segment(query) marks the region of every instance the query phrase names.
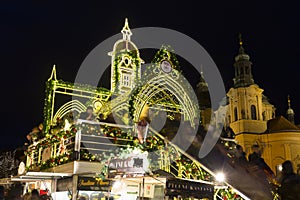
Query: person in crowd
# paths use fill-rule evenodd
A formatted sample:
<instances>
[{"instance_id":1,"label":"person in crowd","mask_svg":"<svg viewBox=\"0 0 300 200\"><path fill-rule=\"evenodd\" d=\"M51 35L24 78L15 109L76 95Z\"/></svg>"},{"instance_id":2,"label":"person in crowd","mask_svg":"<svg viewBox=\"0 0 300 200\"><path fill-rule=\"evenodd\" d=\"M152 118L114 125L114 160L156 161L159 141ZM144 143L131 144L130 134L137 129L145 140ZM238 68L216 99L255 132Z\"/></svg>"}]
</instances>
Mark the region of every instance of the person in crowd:
<instances>
[{"instance_id":1,"label":"person in crowd","mask_svg":"<svg viewBox=\"0 0 300 200\"><path fill-rule=\"evenodd\" d=\"M252 152L248 157L249 164L248 165L248 172L252 174L257 180L263 184L268 185L270 186L270 190L272 190L273 184L274 183L276 182L275 175L274 173L261 156L261 150L258 144L255 144L251 146Z\"/></svg>"},{"instance_id":2,"label":"person in crowd","mask_svg":"<svg viewBox=\"0 0 300 200\"><path fill-rule=\"evenodd\" d=\"M252 147L252 153L248 156L249 164L253 166L256 166L263 170L266 174L269 179L274 179L275 177L274 173L261 156L261 151L259 147L259 145L255 144Z\"/></svg>"},{"instance_id":3,"label":"person in crowd","mask_svg":"<svg viewBox=\"0 0 300 200\"><path fill-rule=\"evenodd\" d=\"M27 193L24 194L22 198L22 200L31 200L31 194L27 192Z\"/></svg>"},{"instance_id":4,"label":"person in crowd","mask_svg":"<svg viewBox=\"0 0 300 200\"><path fill-rule=\"evenodd\" d=\"M292 162L289 159L282 164L282 168L280 184L281 185L278 190L279 195L280 193L281 199L282 200L293 200L300 199L300 176L294 173Z\"/></svg>"},{"instance_id":5,"label":"person in crowd","mask_svg":"<svg viewBox=\"0 0 300 200\"><path fill-rule=\"evenodd\" d=\"M51 200L51 197L49 195L45 194L44 194L40 196L40 199L43 200Z\"/></svg>"},{"instance_id":6,"label":"person in crowd","mask_svg":"<svg viewBox=\"0 0 300 200\"><path fill-rule=\"evenodd\" d=\"M77 117L78 119L78 112L75 110L73 110L68 113L63 117L63 121L68 120L68 122L71 124L75 124L76 122Z\"/></svg>"},{"instance_id":7,"label":"person in crowd","mask_svg":"<svg viewBox=\"0 0 300 200\"><path fill-rule=\"evenodd\" d=\"M88 106L85 112L82 112L79 117L79 119L90 120L92 121L95 120L96 117L95 116L93 112L93 108L92 106Z\"/></svg>"},{"instance_id":8,"label":"person in crowd","mask_svg":"<svg viewBox=\"0 0 300 200\"><path fill-rule=\"evenodd\" d=\"M31 192L31 200L40 200L40 198L39 191L37 189L33 189Z\"/></svg>"},{"instance_id":9,"label":"person in crowd","mask_svg":"<svg viewBox=\"0 0 300 200\"><path fill-rule=\"evenodd\" d=\"M26 138L27 140L24 145L27 146L31 145L32 143L33 145L33 139L31 134L30 133L26 135Z\"/></svg>"},{"instance_id":10,"label":"person in crowd","mask_svg":"<svg viewBox=\"0 0 300 200\"><path fill-rule=\"evenodd\" d=\"M246 168L248 166L248 162L246 157L246 153L243 151L243 147L240 145L236 145L235 159L235 163L238 164L238 165Z\"/></svg>"},{"instance_id":11,"label":"person in crowd","mask_svg":"<svg viewBox=\"0 0 300 200\"><path fill-rule=\"evenodd\" d=\"M2 186L0 186L0 200L4 200L5 199L4 196L4 187Z\"/></svg>"},{"instance_id":12,"label":"person in crowd","mask_svg":"<svg viewBox=\"0 0 300 200\"><path fill-rule=\"evenodd\" d=\"M26 137L28 141L27 145L28 144L29 145L36 141L40 140L41 139L44 137L43 129L43 125L41 122L38 126L34 127L30 133L29 134L28 133Z\"/></svg>"},{"instance_id":13,"label":"person in crowd","mask_svg":"<svg viewBox=\"0 0 300 200\"><path fill-rule=\"evenodd\" d=\"M147 118L142 118L137 124L137 134L138 132L137 136L140 143L143 144L146 137L147 137L148 127L148 123L146 119Z\"/></svg>"}]
</instances>

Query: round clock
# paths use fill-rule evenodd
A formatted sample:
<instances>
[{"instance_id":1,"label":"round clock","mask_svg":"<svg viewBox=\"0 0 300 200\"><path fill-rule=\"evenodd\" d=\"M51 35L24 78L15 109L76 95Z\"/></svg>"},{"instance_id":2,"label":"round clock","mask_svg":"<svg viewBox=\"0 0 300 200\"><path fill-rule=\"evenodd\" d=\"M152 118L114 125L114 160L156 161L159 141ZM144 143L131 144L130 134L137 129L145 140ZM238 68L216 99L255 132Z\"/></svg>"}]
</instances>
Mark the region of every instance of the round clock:
<instances>
[{"instance_id":1,"label":"round clock","mask_svg":"<svg viewBox=\"0 0 300 200\"><path fill-rule=\"evenodd\" d=\"M165 60L161 62L161 69L166 73L168 73L172 71L172 67L169 61Z\"/></svg>"},{"instance_id":2,"label":"round clock","mask_svg":"<svg viewBox=\"0 0 300 200\"><path fill-rule=\"evenodd\" d=\"M97 110L101 108L102 107L102 103L98 100L94 102L94 108Z\"/></svg>"}]
</instances>

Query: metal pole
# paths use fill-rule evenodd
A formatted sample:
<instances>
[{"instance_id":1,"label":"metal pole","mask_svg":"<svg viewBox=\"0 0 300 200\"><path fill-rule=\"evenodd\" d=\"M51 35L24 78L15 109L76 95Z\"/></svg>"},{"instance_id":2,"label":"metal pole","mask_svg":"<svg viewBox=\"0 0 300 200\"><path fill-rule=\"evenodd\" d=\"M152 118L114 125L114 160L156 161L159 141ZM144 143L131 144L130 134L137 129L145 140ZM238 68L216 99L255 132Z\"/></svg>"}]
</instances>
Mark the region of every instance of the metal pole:
<instances>
[{"instance_id":1,"label":"metal pole","mask_svg":"<svg viewBox=\"0 0 300 200\"><path fill-rule=\"evenodd\" d=\"M142 183L142 200L144 200L144 190L145 180L143 176Z\"/></svg>"},{"instance_id":2,"label":"metal pole","mask_svg":"<svg viewBox=\"0 0 300 200\"><path fill-rule=\"evenodd\" d=\"M53 200L55 198L56 200L56 197L53 196L56 194L57 183L57 179L56 178L52 178L51 185L51 193L50 194Z\"/></svg>"},{"instance_id":3,"label":"metal pole","mask_svg":"<svg viewBox=\"0 0 300 200\"><path fill-rule=\"evenodd\" d=\"M76 160L80 160L80 152L81 136L81 130L79 129L76 133L75 139L74 154L74 158L72 159Z\"/></svg>"},{"instance_id":4,"label":"metal pole","mask_svg":"<svg viewBox=\"0 0 300 200\"><path fill-rule=\"evenodd\" d=\"M73 181L72 188L72 200L77 200L77 191L78 179L78 175L74 174L73 177L72 183Z\"/></svg>"},{"instance_id":5,"label":"metal pole","mask_svg":"<svg viewBox=\"0 0 300 200\"><path fill-rule=\"evenodd\" d=\"M141 200L141 183L139 183L139 192L138 197L139 195L139 200Z\"/></svg>"}]
</instances>

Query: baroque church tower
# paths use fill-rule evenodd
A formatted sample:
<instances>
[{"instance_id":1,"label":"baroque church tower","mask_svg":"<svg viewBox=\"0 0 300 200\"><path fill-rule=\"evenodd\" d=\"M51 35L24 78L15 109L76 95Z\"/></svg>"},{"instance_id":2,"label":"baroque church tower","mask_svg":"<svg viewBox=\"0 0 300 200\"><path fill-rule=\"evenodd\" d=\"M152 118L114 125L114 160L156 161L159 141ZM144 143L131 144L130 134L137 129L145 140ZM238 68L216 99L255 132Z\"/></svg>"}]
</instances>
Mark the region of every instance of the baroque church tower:
<instances>
[{"instance_id":1,"label":"baroque church tower","mask_svg":"<svg viewBox=\"0 0 300 200\"><path fill-rule=\"evenodd\" d=\"M225 125L230 127L233 131L235 135L236 140L243 146L253 139L247 138L252 135L259 134L265 132L267 128L267 121L275 117L275 109L273 105L269 103L267 97L263 93L264 90L257 85L254 81L251 68L252 68L252 62L250 61L250 57L245 51L242 40L241 36L239 36L239 49L238 54L235 58L234 68L235 70L234 84L227 94L227 101L225 107L227 111L225 118ZM246 146L251 145L253 144L246 144Z\"/></svg>"},{"instance_id":2,"label":"baroque church tower","mask_svg":"<svg viewBox=\"0 0 300 200\"><path fill-rule=\"evenodd\" d=\"M114 44L113 51L108 54L111 56L111 92L115 95L123 94L127 92L131 91L131 89L135 87L136 83L140 80L141 76L141 65L143 61L140 57L139 51L135 44L131 40L132 33L129 27L128 21L126 17L124 26L121 32L123 36L123 38L119 40Z\"/></svg>"},{"instance_id":3,"label":"baroque church tower","mask_svg":"<svg viewBox=\"0 0 300 200\"><path fill-rule=\"evenodd\" d=\"M248 155L252 152L251 147L255 144L259 146L263 158L275 173L280 173L281 164L286 160L291 160L294 166L298 166L298 170L300 171L300 139L299 141L300 127L294 124L294 111L291 106L290 98L288 96L288 108L286 114L287 119L282 116L275 117L275 107L269 103L268 99L263 93L264 90L255 83L252 73L252 63L250 60L250 56L245 51L242 40L240 35L239 42L239 50L234 63L235 75L233 81L234 82L233 87L229 89L227 95L220 104L218 110L214 112L215 125L224 124L226 132L230 133L225 137L230 137L233 131L235 141L242 146L246 154Z\"/></svg>"},{"instance_id":4,"label":"baroque church tower","mask_svg":"<svg viewBox=\"0 0 300 200\"><path fill-rule=\"evenodd\" d=\"M253 63L250 60L250 56L246 54L243 46L242 40L240 35L239 45L240 45L238 54L235 58L234 68L235 68L234 86L231 88L227 94L229 102L228 111L229 109L228 121L230 126L233 130L236 135L246 133L261 133L265 131L267 127L266 121L275 117L275 110L273 105L268 102L267 98L263 95L263 91L254 81L251 68Z\"/></svg>"}]
</instances>

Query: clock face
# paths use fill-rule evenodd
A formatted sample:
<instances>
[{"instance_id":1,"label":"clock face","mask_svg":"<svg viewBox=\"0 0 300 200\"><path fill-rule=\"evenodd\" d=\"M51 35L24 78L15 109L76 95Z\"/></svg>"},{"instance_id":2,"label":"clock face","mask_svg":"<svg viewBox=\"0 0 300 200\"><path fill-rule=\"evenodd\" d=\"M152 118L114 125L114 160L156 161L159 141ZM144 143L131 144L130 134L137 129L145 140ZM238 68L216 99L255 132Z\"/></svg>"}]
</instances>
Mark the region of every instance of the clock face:
<instances>
[{"instance_id":1,"label":"clock face","mask_svg":"<svg viewBox=\"0 0 300 200\"><path fill-rule=\"evenodd\" d=\"M95 101L94 104L94 108L97 110L101 108L102 107L102 103L99 101Z\"/></svg>"},{"instance_id":2,"label":"clock face","mask_svg":"<svg viewBox=\"0 0 300 200\"><path fill-rule=\"evenodd\" d=\"M164 61L161 62L161 69L166 73L168 73L172 71L172 67L169 61L164 60Z\"/></svg>"}]
</instances>

